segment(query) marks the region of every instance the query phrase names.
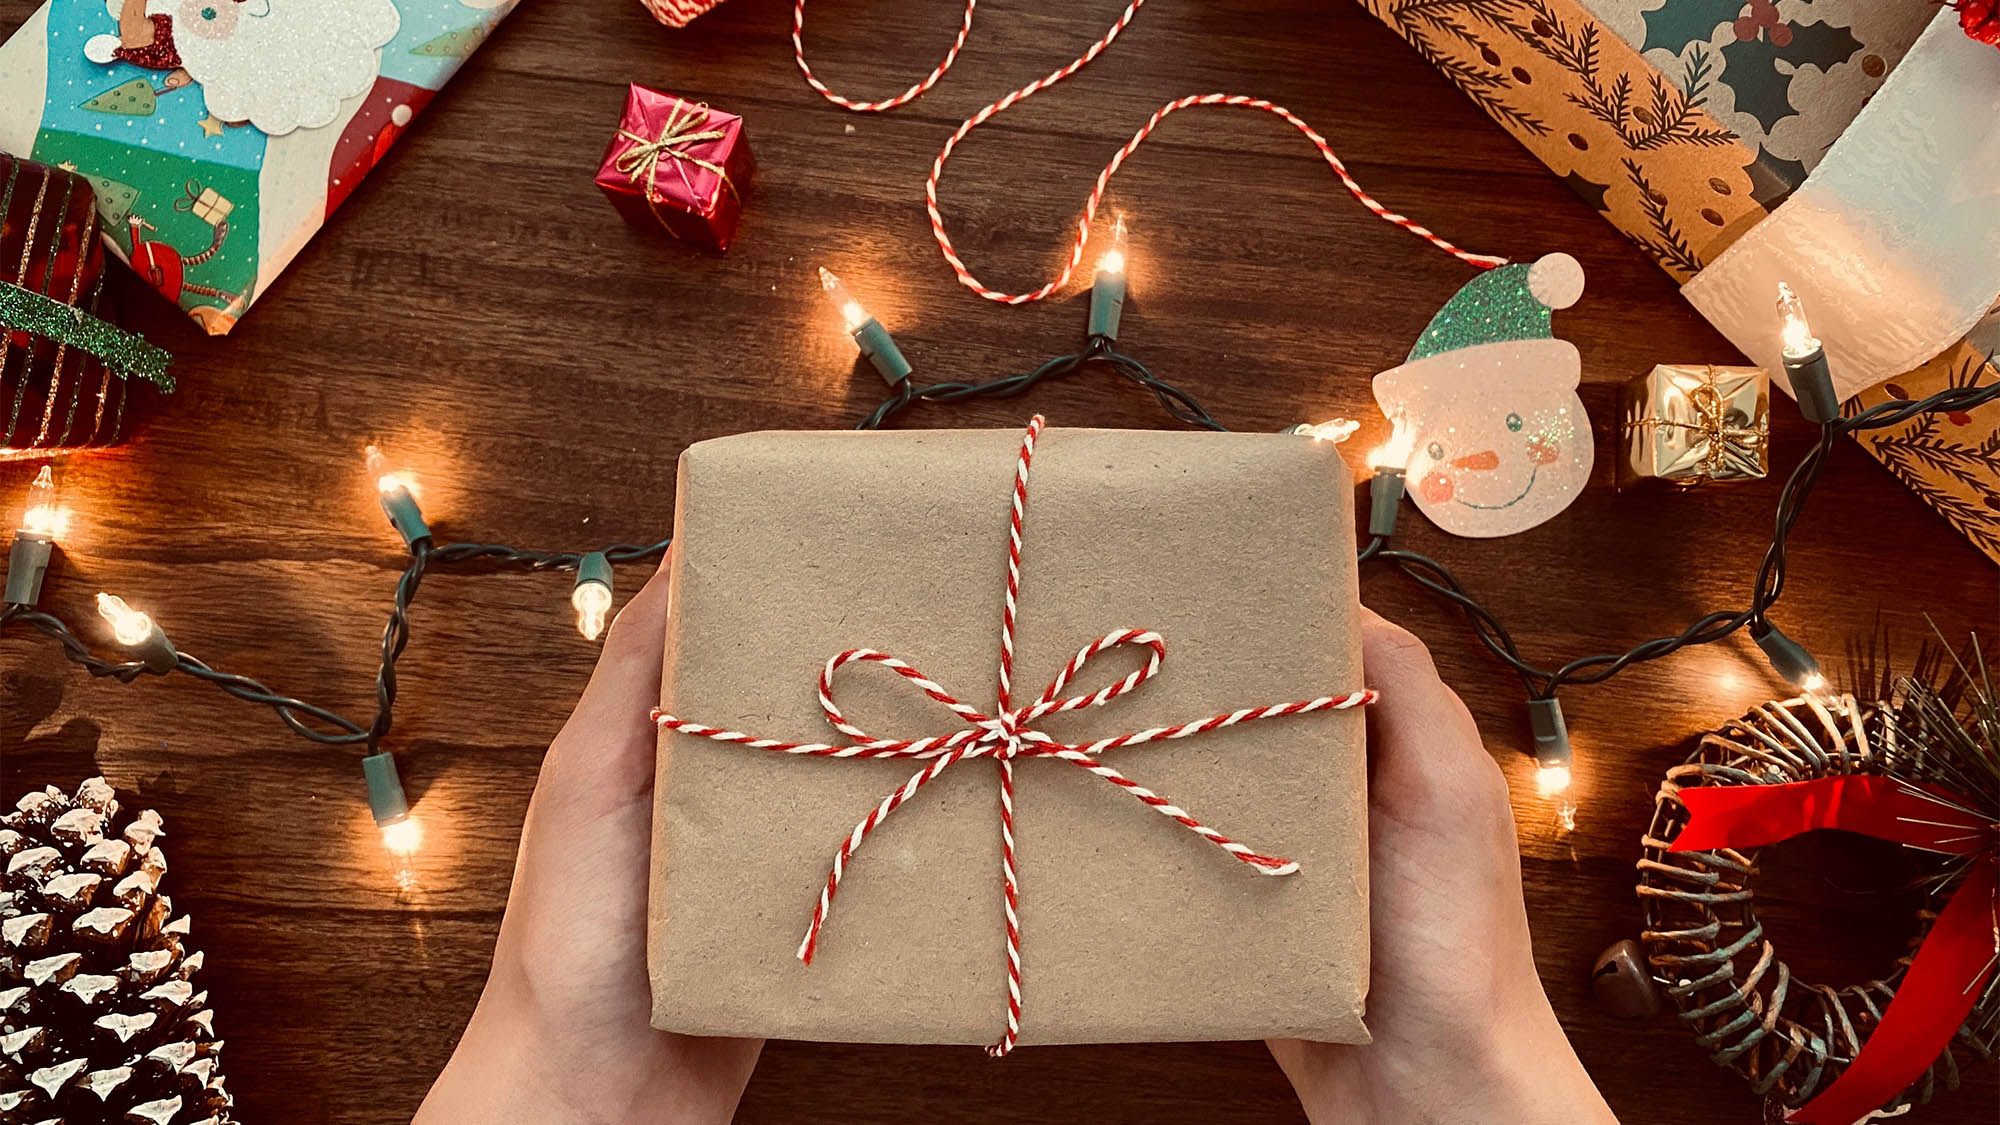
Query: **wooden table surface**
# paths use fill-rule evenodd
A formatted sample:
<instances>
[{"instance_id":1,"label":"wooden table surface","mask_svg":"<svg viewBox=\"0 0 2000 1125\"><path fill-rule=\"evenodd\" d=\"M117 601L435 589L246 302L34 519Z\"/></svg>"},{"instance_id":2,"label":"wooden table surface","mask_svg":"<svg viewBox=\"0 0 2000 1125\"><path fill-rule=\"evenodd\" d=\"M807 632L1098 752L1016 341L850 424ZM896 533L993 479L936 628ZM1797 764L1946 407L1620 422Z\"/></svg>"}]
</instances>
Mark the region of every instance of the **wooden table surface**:
<instances>
[{"instance_id":1,"label":"wooden table surface","mask_svg":"<svg viewBox=\"0 0 2000 1125\"><path fill-rule=\"evenodd\" d=\"M445 537L569 549L664 536L671 522L674 458L690 441L748 429L848 427L881 393L816 291L815 266L840 271L930 379L980 379L1028 367L1081 341L1081 299L1003 309L955 285L927 233L922 178L949 129L991 98L1070 59L1117 15L1120 0L991 0L956 70L932 95L894 114L851 116L814 96L793 69L785 0L733 0L683 32L658 28L634 0L525 3L228 338L212 339L128 284L128 319L177 354L182 387L125 447L74 458L65 471L76 520L43 602L96 638L90 594L108 588L149 610L185 651L358 716L371 706L375 650L402 555L376 508L359 447L379 439L423 479L425 508ZM406 1120L451 1049L481 987L537 765L596 655L571 627L564 576L433 576L421 591L392 742L429 830L412 894L401 896L367 817L355 756L293 739L267 714L184 678L122 686L90 681L18 629L0 640L0 797L101 772L167 817L176 901L192 911L244 1121L373 1123ZM1504 541L1455 540L1409 514L1404 541L1449 563L1544 663L1628 645L1745 598L1779 482L1621 495L1611 486L1618 387L1658 362L1741 362L1655 267L1408 49L1348 0L1158 0L1095 67L974 134L941 190L957 245L982 276L1019 289L1046 278L1099 164L1161 101L1216 89L1271 97L1315 123L1379 197L1470 247L1522 259L1564 249L1586 265L1589 292L1555 323L1581 349L1599 459L1591 490L1554 522ZM1115 184L1112 203L1132 216L1133 293L1121 342L1235 428L1266 431L1336 415L1373 419L1357 450L1381 436L1368 377L1393 364L1469 271L1355 206L1296 134L1265 115L1211 109L1172 120ZM1639 928L1633 866L1657 781L1700 731L1781 689L1741 636L1566 695L1584 811L1576 833L1558 837L1523 754L1519 687L1447 609L1394 574L1368 572L1363 599L1426 638L1513 782L1539 969L1584 1061L1626 1123L1756 1122L1759 1102L1670 1019L1620 1023L1592 1006L1585 977L1596 952ZM1260 1044L1037 1049L995 1066L975 1050L771 1044L743 1102L743 1120L1297 1121L1298 1105ZM1937 622L1959 634L2000 620L1994 567L1855 447L1835 455L1795 539L1783 623L1829 660L1879 626L1905 661ZM737 246L720 258L624 225L591 182L631 80L742 113L761 167ZM855 94L886 95L928 69L957 24L954 2L817 4L808 39L822 77ZM1901 950L1910 919L1894 911L1845 931L1880 902L1842 877L1798 872L1769 898L1775 932L1802 971L1837 984L1862 979ZM1140 392L1093 374L1011 401L913 410L908 425L1015 426L1031 408L1065 425L1158 427L1168 422ZM1997 1088L1989 1066L1917 1120L1991 1123ZM1774 404L1776 465L1788 469L1811 441L1793 406ZM32 466L0 464L0 507L18 503ZM25 20L33 0L0 0L0 30Z\"/></svg>"}]
</instances>

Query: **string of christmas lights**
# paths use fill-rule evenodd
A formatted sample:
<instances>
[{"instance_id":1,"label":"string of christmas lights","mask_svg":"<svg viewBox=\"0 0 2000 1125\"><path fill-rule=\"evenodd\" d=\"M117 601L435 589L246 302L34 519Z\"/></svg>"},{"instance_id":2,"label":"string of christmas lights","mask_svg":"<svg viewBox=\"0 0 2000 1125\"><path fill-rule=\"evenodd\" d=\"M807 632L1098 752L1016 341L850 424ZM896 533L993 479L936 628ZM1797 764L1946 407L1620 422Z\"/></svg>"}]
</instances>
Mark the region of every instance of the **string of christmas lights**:
<instances>
[{"instance_id":1,"label":"string of christmas lights","mask_svg":"<svg viewBox=\"0 0 2000 1125\"><path fill-rule=\"evenodd\" d=\"M1812 333L1802 305L1789 286L1780 285L1777 303L1785 366L1804 416L1820 426L1820 438L1787 478L1775 510L1772 536L1754 579L1747 607L1704 614L1677 634L1649 639L1621 652L1586 655L1550 669L1528 661L1500 619L1477 600L1446 565L1423 554L1391 546L1405 492L1405 467L1412 452L1409 426L1393 416L1391 441L1372 453L1368 540L1357 553L1360 563L1381 562L1461 609L1479 642L1517 673L1527 694L1526 714L1541 796L1558 800L1558 821L1566 830L1574 827L1573 752L1557 693L1564 687L1601 683L1634 665L1664 658L1686 648L1713 643L1746 629L1776 673L1803 693L1820 693L1828 685L1815 658L1769 618L1785 586L1787 542L1838 438L1864 430L1896 426L1922 414L1966 411L2000 399L2000 383L1954 386L1921 400L1889 400L1843 418L1824 349ZM1156 377L1139 362L1113 350L1126 291L1126 254L1121 216L1117 241L1100 259L1091 290L1089 344L1085 351L1055 359L1032 371L980 383L913 384L906 361L897 376L877 365L892 391L858 426L877 429L918 402L948 403L1019 395L1040 381L1100 364L1152 391L1167 412L1185 424L1227 430L1188 393ZM1295 425L1290 431L1317 440L1346 441L1359 427L1348 419ZM828 291L837 301L859 307L847 293ZM895 348L886 330L874 321L879 340Z\"/></svg>"},{"instance_id":2,"label":"string of christmas lights","mask_svg":"<svg viewBox=\"0 0 2000 1125\"><path fill-rule=\"evenodd\" d=\"M570 601L580 633L593 641L603 632L612 604L613 566L662 557L671 539L643 545L619 544L588 553L537 551L492 544L436 542L417 502L415 483L371 446L364 453L386 516L409 552L382 638L373 717L364 725L334 710L283 695L248 677L220 671L176 648L150 617L109 593L98 594L98 609L127 659L102 659L61 619L36 609L45 574L68 521L47 465L35 476L10 552L0 626L22 625L56 641L65 657L92 675L124 682L177 672L211 683L233 697L270 708L293 733L321 745L361 746L371 811L389 850L406 857L420 844L421 828L404 795L392 751L385 748L397 693L396 662L411 640L410 610L425 574L479 566L574 572ZM1368 541L1358 550L1361 563L1380 562L1461 609L1478 640L1521 677L1541 794L1559 798L1564 826L1573 824L1572 751L1557 691L1601 682L1632 666L1747 630L1778 673L1806 693L1826 686L1813 657L1769 620L1785 584L1787 540L1839 436L1898 424L1923 413L1967 410L2000 399L2000 384L1952 387L1920 401L1892 400L1842 419L1823 350L1790 288L1780 288L1784 364L1805 415L1822 427L1820 439L1789 476L1775 511L1773 532L1746 608L1705 614L1678 634L1650 639L1622 652L1583 656L1552 669L1529 662L1500 619L1469 594L1450 568L1428 556L1393 546L1411 440L1402 419L1393 419L1391 442L1372 455ZM941 404L1022 395L1046 380L1102 368L1150 392L1169 415L1187 426L1226 430L1196 399L1115 348L1127 289L1125 227L1121 216L1092 276L1086 347L1028 371L984 382L921 382L889 332L829 270L819 269L819 281L860 352L889 386L889 396L857 424L860 429L882 428L922 401ZM1287 110L1260 99L1217 94L1178 99L1155 113L1099 174L1060 275L1036 291L1011 295L985 288L956 256L937 208L936 186L954 146L986 119L1088 65L1129 23L1145 0L1132 0L1108 32L1071 63L991 104L961 124L934 161L925 192L934 235L960 282L989 299L1017 305L1061 290L1080 263L1109 179L1168 113L1196 105L1242 106L1278 114L1307 135L1349 192L1375 214L1475 266L1489 268L1504 260L1465 251L1377 202L1355 182L1323 137ZM883 111L912 101L943 78L968 36L977 0L968 0L963 24L948 55L926 78L894 98L870 103L843 98L812 77L802 46L804 0L795 7L794 46L809 85L851 111ZM1345 441L1359 428L1352 420L1336 419L1290 428L1310 440Z\"/></svg>"},{"instance_id":3,"label":"string of christmas lights","mask_svg":"<svg viewBox=\"0 0 2000 1125\"><path fill-rule=\"evenodd\" d=\"M55 545L70 523L70 513L61 505L51 466L43 465L31 483L20 524L13 537L0 620L0 634L12 624L35 630L58 644L64 657L93 676L129 684L143 677L181 673L212 684L233 697L270 708L292 733L320 745L364 747L362 765L371 813L388 850L406 862L422 842L422 823L412 814L392 752L382 745L391 729L398 686L396 664L411 639L411 608L424 576L433 571L475 567L575 572L570 598L580 634L593 642L603 634L613 603L613 566L660 558L671 540L644 545L617 544L586 553L551 552L480 543L437 543L418 505L414 479L392 468L379 447L364 449L366 470L375 480L383 510L411 557L399 580L381 644L374 715L365 725L331 709L280 693L249 677L220 671L177 648L151 617L110 592L96 594L97 609L127 659L100 658L61 618L35 609Z\"/></svg>"},{"instance_id":4,"label":"string of christmas lights","mask_svg":"<svg viewBox=\"0 0 2000 1125\"><path fill-rule=\"evenodd\" d=\"M47 465L34 477L10 552L0 630L19 624L56 641L65 657L90 674L123 682L178 672L210 683L235 698L271 708L289 730L317 744L362 747L369 804L387 849L405 858L419 846L422 831L403 792L392 751L385 748L397 693L396 662L411 640L410 611L424 577L433 571L486 567L574 573L570 601L580 633L592 641L602 634L612 603L613 567L662 557L672 541L615 545L584 553L539 551L494 544L437 542L418 504L414 481L371 445L364 454L385 515L409 552L382 638L374 717L365 725L329 708L281 694L252 678L219 670L176 648L152 619L111 593L98 594L99 612L126 659L101 658L59 617L35 609L54 548L70 522ZM1471 595L1445 563L1390 544L1396 535L1410 441L1407 426L1392 418L1392 439L1371 455L1369 526L1358 560L1385 564L1461 609L1478 640L1521 677L1541 795L1558 799L1564 826L1573 824L1572 751L1557 693L1561 688L1599 683L1630 667L1748 630L1775 670L1803 692L1819 692L1826 684L1813 657L1768 618L1784 588L1786 542L1839 436L1900 424L1923 413L1963 411L2000 399L2000 383L1952 387L1919 401L1891 400L1841 418L1823 350L1811 334L1798 301L1787 289L1780 298L1788 369L1800 388L1801 409L1822 428L1820 439L1789 476L1776 507L1772 537L1753 584L1748 607L1705 614L1678 634L1650 639L1622 652L1588 655L1550 669L1528 661L1500 619ZM1087 346L1028 371L984 382L920 382L890 334L831 273L821 270L821 285L856 344L891 389L888 397L857 424L859 429L880 429L922 401L942 404L1021 395L1045 380L1100 366L1148 390L1170 416L1189 426L1226 430L1197 400L1115 349L1126 286L1126 249L1121 238L1100 259L1092 281ZM1346 441L1359 427L1352 420L1336 419L1289 428L1308 440Z\"/></svg>"},{"instance_id":5,"label":"string of christmas lights","mask_svg":"<svg viewBox=\"0 0 2000 1125\"><path fill-rule=\"evenodd\" d=\"M1745 628L1779 674L1806 693L1826 686L1814 657L1771 622L1768 613L1784 586L1786 540L1839 435L1888 426L1926 412L1962 410L2000 397L2000 386L1951 388L1919 402L1890 401L1843 421L1823 348L1807 322L1802 304L1788 285L1780 285L1778 299L1784 367L1805 416L1823 427L1820 440L1788 479L1776 511L1773 537L1758 571L1748 608L1707 614L1676 635L1654 638L1623 652L1583 656L1551 670L1527 662L1503 624L1466 591L1452 571L1432 558L1388 546L1397 522L1411 437L1401 418L1393 418L1391 443L1369 459L1377 471L1371 486L1370 542L1360 549L1359 560L1391 563L1406 577L1460 607L1480 642L1517 672L1528 694L1527 710L1542 795L1559 798L1561 825L1573 828L1572 752L1556 692L1565 685L1599 683L1634 664L1659 659L1689 646L1712 643ZM1042 300L1064 287L1082 259L1110 180L1167 115L1196 106L1244 107L1273 113L1305 134L1350 194L1376 216L1477 268L1506 265L1504 258L1467 251L1377 201L1353 177L1325 138L1291 111L1264 99L1216 93L1179 98L1157 109L1097 175L1063 264L1056 276L1037 289L1012 294L989 288L972 273L953 248L938 203L938 183L956 146L988 119L1088 66L1127 29L1146 0L1130 0L1106 31L1071 62L983 107L956 127L934 160L923 191L933 236L958 281L985 299L1012 305ZM860 423L861 429L879 427L919 401L950 402L1020 394L1044 380L1100 364L1148 389L1176 420L1216 430L1226 429L1191 397L1112 348L1126 294L1125 220L1120 216L1093 278L1088 348L1028 372L987 382L911 385L911 367L881 324L867 317L865 334L854 314L862 307L822 268L821 275L860 347L891 387L891 395ZM793 37L796 64L808 85L837 106L856 112L883 112L914 101L935 86L954 64L970 33L978 0L967 0L963 21L949 51L926 77L890 99L870 101L848 98L827 87L812 72L803 46L805 0L795 0ZM1321 440L1345 441L1359 426L1347 419L1295 426L1292 431Z\"/></svg>"}]
</instances>

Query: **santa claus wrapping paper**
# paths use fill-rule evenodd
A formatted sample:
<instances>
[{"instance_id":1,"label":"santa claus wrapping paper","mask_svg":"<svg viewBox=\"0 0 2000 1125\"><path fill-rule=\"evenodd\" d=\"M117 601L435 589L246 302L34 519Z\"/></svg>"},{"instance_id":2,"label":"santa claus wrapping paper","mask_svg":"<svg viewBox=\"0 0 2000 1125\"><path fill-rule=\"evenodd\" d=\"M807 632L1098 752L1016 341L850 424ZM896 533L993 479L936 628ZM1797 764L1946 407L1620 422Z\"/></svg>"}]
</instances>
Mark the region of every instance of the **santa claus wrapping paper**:
<instances>
[{"instance_id":1,"label":"santa claus wrapping paper","mask_svg":"<svg viewBox=\"0 0 2000 1125\"><path fill-rule=\"evenodd\" d=\"M514 6L515 0L51 0L0 47L0 150L78 171L92 181L110 247L213 334L225 334L371 169L417 113Z\"/></svg>"}]
</instances>

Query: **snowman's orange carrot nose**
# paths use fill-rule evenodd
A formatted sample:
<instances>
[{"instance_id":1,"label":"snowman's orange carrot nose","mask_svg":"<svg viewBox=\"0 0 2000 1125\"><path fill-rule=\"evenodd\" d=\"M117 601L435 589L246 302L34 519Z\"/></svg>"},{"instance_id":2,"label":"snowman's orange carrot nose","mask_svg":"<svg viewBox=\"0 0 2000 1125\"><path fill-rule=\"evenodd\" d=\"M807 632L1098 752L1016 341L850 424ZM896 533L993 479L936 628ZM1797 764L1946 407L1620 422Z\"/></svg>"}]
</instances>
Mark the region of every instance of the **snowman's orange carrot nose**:
<instances>
[{"instance_id":1,"label":"snowman's orange carrot nose","mask_svg":"<svg viewBox=\"0 0 2000 1125\"><path fill-rule=\"evenodd\" d=\"M1451 463L1454 468L1475 471L1490 471L1499 468L1499 457L1495 451L1489 450L1455 459Z\"/></svg>"}]
</instances>

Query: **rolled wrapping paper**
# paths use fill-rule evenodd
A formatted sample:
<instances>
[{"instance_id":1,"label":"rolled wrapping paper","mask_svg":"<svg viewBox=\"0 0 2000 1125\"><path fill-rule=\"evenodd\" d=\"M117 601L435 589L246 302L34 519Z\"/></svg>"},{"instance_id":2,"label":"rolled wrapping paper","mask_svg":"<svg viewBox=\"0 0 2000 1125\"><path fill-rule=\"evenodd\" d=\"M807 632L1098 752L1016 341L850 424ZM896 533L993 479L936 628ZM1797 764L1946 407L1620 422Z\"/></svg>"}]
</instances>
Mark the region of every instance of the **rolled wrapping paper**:
<instances>
[{"instance_id":1,"label":"rolled wrapping paper","mask_svg":"<svg viewBox=\"0 0 2000 1125\"><path fill-rule=\"evenodd\" d=\"M1944 9L1799 189L1683 286L1682 292L1722 333L1767 371L1782 371L1778 326L1772 310L1778 283L1787 281L1799 295L1827 352L1837 393L1841 399L1916 368L1952 346L1981 320L2000 297L2000 131L1991 127L2000 110L2000 52L1969 39L1958 29L1956 13Z\"/></svg>"}]
</instances>

